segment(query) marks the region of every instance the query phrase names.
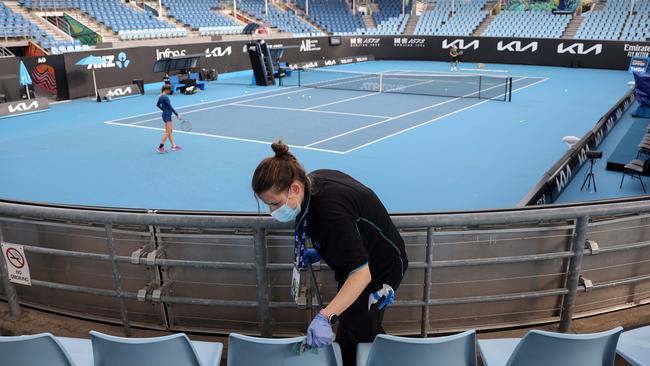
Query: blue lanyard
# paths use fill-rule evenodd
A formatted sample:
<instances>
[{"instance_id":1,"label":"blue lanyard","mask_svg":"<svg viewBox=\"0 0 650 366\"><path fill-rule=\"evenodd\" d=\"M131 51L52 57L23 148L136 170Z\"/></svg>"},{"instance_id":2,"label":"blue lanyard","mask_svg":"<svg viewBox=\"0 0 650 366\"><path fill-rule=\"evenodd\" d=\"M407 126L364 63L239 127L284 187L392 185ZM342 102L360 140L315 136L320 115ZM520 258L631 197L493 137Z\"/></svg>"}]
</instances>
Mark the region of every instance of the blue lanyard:
<instances>
[{"instance_id":1,"label":"blue lanyard","mask_svg":"<svg viewBox=\"0 0 650 366\"><path fill-rule=\"evenodd\" d=\"M311 196L311 192L309 195L307 204L304 212L301 218L298 222L299 226L302 219L302 230L300 230L298 225L294 228L294 261L298 268L302 268L304 263L304 254L306 250L305 246L307 233L307 213L308 213Z\"/></svg>"}]
</instances>

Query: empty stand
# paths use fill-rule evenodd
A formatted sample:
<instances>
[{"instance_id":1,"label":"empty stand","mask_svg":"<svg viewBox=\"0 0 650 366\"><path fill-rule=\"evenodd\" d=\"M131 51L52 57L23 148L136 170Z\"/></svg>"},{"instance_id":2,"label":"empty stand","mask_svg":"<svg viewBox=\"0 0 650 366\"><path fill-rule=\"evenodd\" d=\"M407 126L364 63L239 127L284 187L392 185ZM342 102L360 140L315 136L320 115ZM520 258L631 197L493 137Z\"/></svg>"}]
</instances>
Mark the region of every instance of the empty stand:
<instances>
[{"instance_id":1,"label":"empty stand","mask_svg":"<svg viewBox=\"0 0 650 366\"><path fill-rule=\"evenodd\" d=\"M419 35L443 35L470 36L478 27L483 20L488 16L489 12L484 10L486 0L456 1L452 5L452 0L437 0L434 10L424 12L420 17L415 29L414 34Z\"/></svg>"}]
</instances>

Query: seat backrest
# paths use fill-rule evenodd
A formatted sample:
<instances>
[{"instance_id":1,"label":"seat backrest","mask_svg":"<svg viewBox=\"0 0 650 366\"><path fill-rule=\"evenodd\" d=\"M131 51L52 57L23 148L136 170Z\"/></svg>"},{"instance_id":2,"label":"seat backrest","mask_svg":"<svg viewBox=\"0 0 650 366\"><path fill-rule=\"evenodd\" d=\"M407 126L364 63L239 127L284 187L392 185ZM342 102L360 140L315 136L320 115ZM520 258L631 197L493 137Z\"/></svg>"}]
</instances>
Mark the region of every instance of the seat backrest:
<instances>
[{"instance_id":1,"label":"seat backrest","mask_svg":"<svg viewBox=\"0 0 650 366\"><path fill-rule=\"evenodd\" d=\"M168 336L149 338L126 338L107 335L94 331L90 331L91 337L94 361L94 366L129 365L148 366L171 365L201 366L196 351L185 334L181 333Z\"/></svg>"},{"instance_id":2,"label":"seat backrest","mask_svg":"<svg viewBox=\"0 0 650 366\"><path fill-rule=\"evenodd\" d=\"M179 76L177 75L170 75L169 79L171 84L179 84L180 82Z\"/></svg>"},{"instance_id":3,"label":"seat backrest","mask_svg":"<svg viewBox=\"0 0 650 366\"><path fill-rule=\"evenodd\" d=\"M643 174L646 175L650 175L650 158L649 158L645 160L643 167Z\"/></svg>"},{"instance_id":4,"label":"seat backrest","mask_svg":"<svg viewBox=\"0 0 650 366\"><path fill-rule=\"evenodd\" d=\"M618 339L623 328L618 327L604 332L587 334L567 334L550 332L538 330L531 330L520 341L508 361L507 366L536 366L559 365L586 366L613 366L615 358Z\"/></svg>"},{"instance_id":5,"label":"seat backrest","mask_svg":"<svg viewBox=\"0 0 650 366\"><path fill-rule=\"evenodd\" d=\"M380 334L375 339L369 352L367 365L378 366L394 366L399 365L428 366L443 365L476 366L476 332L471 330L465 332L449 336L429 338L408 338Z\"/></svg>"},{"instance_id":6,"label":"seat backrest","mask_svg":"<svg viewBox=\"0 0 650 366\"><path fill-rule=\"evenodd\" d=\"M340 352L340 348L335 344L320 349L306 350L302 353L296 352L297 345L305 341L306 337L300 337L279 339L261 338L246 336L233 333L229 336L227 366L273 365L294 366L342 366Z\"/></svg>"},{"instance_id":7,"label":"seat backrest","mask_svg":"<svg viewBox=\"0 0 650 366\"><path fill-rule=\"evenodd\" d=\"M44 365L53 366L74 366L70 356L52 334L48 333L42 333L42 334L6 337L0 337L0 364L3 366Z\"/></svg>"}]
</instances>

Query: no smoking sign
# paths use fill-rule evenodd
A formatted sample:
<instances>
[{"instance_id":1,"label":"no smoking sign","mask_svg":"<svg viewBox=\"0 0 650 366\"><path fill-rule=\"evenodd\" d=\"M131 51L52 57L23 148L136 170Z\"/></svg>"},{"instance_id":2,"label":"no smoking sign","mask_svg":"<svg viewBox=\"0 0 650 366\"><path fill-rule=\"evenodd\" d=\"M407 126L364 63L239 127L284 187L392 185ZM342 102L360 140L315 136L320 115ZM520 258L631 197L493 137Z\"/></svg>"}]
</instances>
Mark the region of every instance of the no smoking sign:
<instances>
[{"instance_id":1,"label":"no smoking sign","mask_svg":"<svg viewBox=\"0 0 650 366\"><path fill-rule=\"evenodd\" d=\"M2 243L2 251L7 267L9 278L11 282L31 286L31 280L28 263L27 262L22 245Z\"/></svg>"}]
</instances>

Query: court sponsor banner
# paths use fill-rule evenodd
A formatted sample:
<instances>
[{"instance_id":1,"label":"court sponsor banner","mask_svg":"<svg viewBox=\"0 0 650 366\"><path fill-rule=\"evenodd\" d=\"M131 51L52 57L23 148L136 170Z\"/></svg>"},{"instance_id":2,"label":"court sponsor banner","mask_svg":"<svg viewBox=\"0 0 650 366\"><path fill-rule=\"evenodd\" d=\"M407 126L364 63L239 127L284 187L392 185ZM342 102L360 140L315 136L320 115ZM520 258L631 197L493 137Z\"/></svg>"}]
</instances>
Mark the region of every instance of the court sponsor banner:
<instances>
[{"instance_id":1,"label":"court sponsor banner","mask_svg":"<svg viewBox=\"0 0 650 366\"><path fill-rule=\"evenodd\" d=\"M347 64L370 61L374 61L374 56L370 55L366 55L364 56L345 57L337 59L332 59L316 60L290 63L289 66L291 69L306 68L316 68L320 67L340 65Z\"/></svg>"},{"instance_id":2,"label":"court sponsor banner","mask_svg":"<svg viewBox=\"0 0 650 366\"><path fill-rule=\"evenodd\" d=\"M520 201L519 206L549 204L553 203L565 189L575 176L579 169L588 161L587 152L596 150L605 138L618 123L625 112L634 103L634 93L630 91L611 109L600 119L594 128L590 131L577 143L547 172L539 183Z\"/></svg>"},{"instance_id":3,"label":"court sponsor banner","mask_svg":"<svg viewBox=\"0 0 650 366\"><path fill-rule=\"evenodd\" d=\"M134 84L129 85L124 85L116 87L98 89L98 95L99 101L105 100L106 101L116 100L117 99L136 95L140 95L140 88Z\"/></svg>"},{"instance_id":4,"label":"court sponsor banner","mask_svg":"<svg viewBox=\"0 0 650 366\"><path fill-rule=\"evenodd\" d=\"M28 113L32 113L49 109L49 101L45 98L36 98L34 99L30 99L5 103L0 103L0 118L12 117Z\"/></svg>"},{"instance_id":5,"label":"court sponsor banner","mask_svg":"<svg viewBox=\"0 0 650 366\"><path fill-rule=\"evenodd\" d=\"M63 55L47 55L35 57L23 57L22 59L31 77L34 87L40 91L47 93L57 100L65 100L69 99L65 61Z\"/></svg>"},{"instance_id":6,"label":"court sponsor banner","mask_svg":"<svg viewBox=\"0 0 650 366\"><path fill-rule=\"evenodd\" d=\"M31 286L31 277L27 260L22 245L3 243L0 246L6 263L10 282L20 284Z\"/></svg>"}]
</instances>

